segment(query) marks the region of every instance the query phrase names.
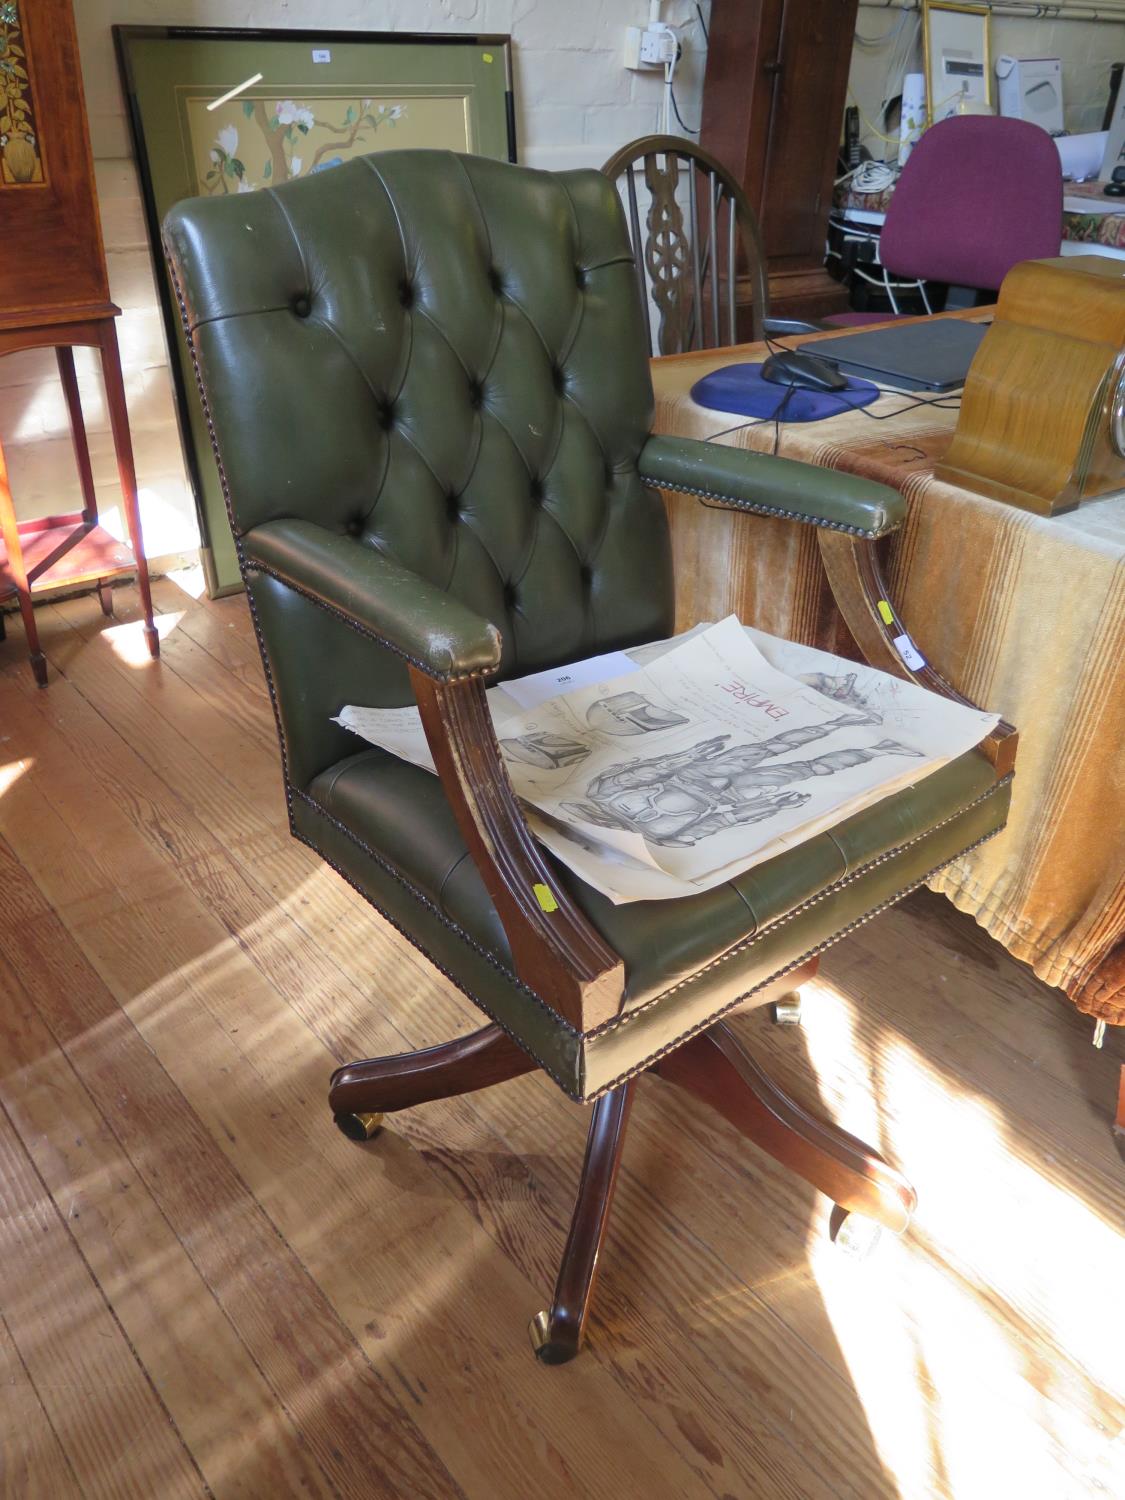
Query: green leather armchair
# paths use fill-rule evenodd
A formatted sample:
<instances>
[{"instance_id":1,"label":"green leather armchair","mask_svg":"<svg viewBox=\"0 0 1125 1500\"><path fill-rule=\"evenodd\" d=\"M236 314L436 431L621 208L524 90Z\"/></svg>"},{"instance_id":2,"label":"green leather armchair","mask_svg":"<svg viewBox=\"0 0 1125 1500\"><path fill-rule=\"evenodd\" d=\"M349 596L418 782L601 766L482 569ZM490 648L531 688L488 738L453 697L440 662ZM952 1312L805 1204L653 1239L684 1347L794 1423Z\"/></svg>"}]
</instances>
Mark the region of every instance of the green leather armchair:
<instances>
[{"instance_id":1,"label":"green leather armchair","mask_svg":"<svg viewBox=\"0 0 1125 1500\"><path fill-rule=\"evenodd\" d=\"M858 632L890 639L872 542L901 523L902 497L878 484L789 462L650 434L653 403L644 330L626 224L612 183L594 171L544 174L469 156L415 150L370 156L273 190L179 204L164 222L165 244L197 371L279 731L290 826L484 1011L490 1021L475 1034L420 1053L353 1063L334 1074L329 1097L338 1125L360 1140L375 1132L383 1113L494 1083L539 1066L576 1101L594 1104L586 1163L553 1306L533 1320L533 1343L545 1362L569 1359L579 1348L635 1078L647 1069L700 1095L843 1206L903 1230L914 1202L911 1187L870 1149L800 1109L758 1070L720 1018L737 1006L772 1001L813 970L820 951L1004 825L1013 737L1002 733L932 776L715 890L685 900L612 906L532 842L501 761L484 698L486 682L670 634L674 615L673 571L661 487L822 528L843 550L835 560ZM360 743L331 719L345 702L399 706L417 700L441 779Z\"/></svg>"}]
</instances>

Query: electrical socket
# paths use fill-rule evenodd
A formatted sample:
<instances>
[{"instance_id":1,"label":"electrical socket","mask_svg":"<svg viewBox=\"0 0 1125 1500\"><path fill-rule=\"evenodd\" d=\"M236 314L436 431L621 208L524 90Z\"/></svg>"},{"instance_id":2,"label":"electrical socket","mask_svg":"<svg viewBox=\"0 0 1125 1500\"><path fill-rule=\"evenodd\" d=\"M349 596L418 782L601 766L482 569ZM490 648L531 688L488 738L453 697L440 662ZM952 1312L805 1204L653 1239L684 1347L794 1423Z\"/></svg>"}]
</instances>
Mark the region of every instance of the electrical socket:
<instances>
[{"instance_id":1,"label":"electrical socket","mask_svg":"<svg viewBox=\"0 0 1125 1500\"><path fill-rule=\"evenodd\" d=\"M650 25L643 28L631 27L626 29L624 66L632 71L663 67L675 60L677 45L675 34L668 27L661 25Z\"/></svg>"}]
</instances>

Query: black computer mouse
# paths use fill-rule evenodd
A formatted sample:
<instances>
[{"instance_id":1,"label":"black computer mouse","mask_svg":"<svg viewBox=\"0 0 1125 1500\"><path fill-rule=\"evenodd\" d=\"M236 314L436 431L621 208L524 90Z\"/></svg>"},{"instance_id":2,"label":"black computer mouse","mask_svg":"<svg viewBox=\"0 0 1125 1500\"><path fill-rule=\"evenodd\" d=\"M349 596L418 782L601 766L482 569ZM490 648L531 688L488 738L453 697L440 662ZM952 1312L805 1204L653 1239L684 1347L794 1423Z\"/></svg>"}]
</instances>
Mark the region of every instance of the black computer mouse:
<instances>
[{"instance_id":1,"label":"black computer mouse","mask_svg":"<svg viewBox=\"0 0 1125 1500\"><path fill-rule=\"evenodd\" d=\"M847 388L847 380L832 361L825 359L805 350L781 350L767 357L761 368L761 377L771 383L803 389L825 391L839 391Z\"/></svg>"},{"instance_id":2,"label":"black computer mouse","mask_svg":"<svg viewBox=\"0 0 1125 1500\"><path fill-rule=\"evenodd\" d=\"M1125 197L1125 182L1120 182L1114 181L1105 185L1103 189L1103 194L1107 196L1120 197Z\"/></svg>"}]
</instances>

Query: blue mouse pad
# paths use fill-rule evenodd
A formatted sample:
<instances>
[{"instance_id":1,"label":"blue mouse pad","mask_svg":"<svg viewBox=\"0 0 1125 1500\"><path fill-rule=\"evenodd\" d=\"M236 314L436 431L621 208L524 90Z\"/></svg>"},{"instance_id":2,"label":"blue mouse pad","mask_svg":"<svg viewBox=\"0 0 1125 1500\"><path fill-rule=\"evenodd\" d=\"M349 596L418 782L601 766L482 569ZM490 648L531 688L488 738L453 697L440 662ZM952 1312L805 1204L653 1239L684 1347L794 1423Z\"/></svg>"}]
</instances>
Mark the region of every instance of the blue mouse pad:
<instances>
[{"instance_id":1,"label":"blue mouse pad","mask_svg":"<svg viewBox=\"0 0 1125 1500\"><path fill-rule=\"evenodd\" d=\"M742 363L726 366L701 378L691 389L691 398L699 405L713 410L769 420L776 415L786 422L810 422L841 414L845 409L869 406L880 394L879 388L871 382L848 376L847 388L834 392L818 391L780 385L761 379L762 363Z\"/></svg>"}]
</instances>

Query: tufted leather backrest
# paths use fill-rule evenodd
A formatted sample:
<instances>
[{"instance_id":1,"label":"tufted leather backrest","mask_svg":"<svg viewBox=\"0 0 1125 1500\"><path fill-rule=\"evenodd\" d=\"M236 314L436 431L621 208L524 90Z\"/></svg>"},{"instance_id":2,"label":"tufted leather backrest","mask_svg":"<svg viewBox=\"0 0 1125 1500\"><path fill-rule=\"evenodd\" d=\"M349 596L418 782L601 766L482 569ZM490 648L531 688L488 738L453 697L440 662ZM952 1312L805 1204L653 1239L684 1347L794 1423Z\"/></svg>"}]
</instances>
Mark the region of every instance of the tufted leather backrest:
<instances>
[{"instance_id":1,"label":"tufted leather backrest","mask_svg":"<svg viewBox=\"0 0 1125 1500\"><path fill-rule=\"evenodd\" d=\"M646 346L624 217L613 185L597 172L543 173L445 152L407 151L364 157L300 181L248 195L191 200L172 210L165 227L217 444L235 538L267 520L298 516L388 555L448 591L500 628L504 643L503 671L507 676L665 633L672 627L668 532L660 497L642 486L635 466L653 415ZM402 701L401 668L369 661L366 684L353 687L359 702Z\"/></svg>"}]
</instances>

